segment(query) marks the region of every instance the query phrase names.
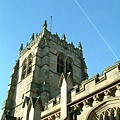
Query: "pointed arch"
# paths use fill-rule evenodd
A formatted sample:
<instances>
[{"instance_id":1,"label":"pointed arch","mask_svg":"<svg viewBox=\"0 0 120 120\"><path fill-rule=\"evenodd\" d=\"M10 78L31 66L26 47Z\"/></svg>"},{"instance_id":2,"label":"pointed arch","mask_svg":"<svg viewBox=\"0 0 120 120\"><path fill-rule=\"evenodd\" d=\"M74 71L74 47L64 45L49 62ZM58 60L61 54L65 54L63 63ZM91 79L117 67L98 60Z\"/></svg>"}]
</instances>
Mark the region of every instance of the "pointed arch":
<instances>
[{"instance_id":1,"label":"pointed arch","mask_svg":"<svg viewBox=\"0 0 120 120\"><path fill-rule=\"evenodd\" d=\"M57 57L57 72L61 74L62 73L64 73L64 59L65 57L63 53L59 53Z\"/></svg>"},{"instance_id":2,"label":"pointed arch","mask_svg":"<svg viewBox=\"0 0 120 120\"><path fill-rule=\"evenodd\" d=\"M23 79L29 75L32 71L32 67L33 59L33 55L30 53L28 57L24 59L22 66L22 72L21 79Z\"/></svg>"},{"instance_id":3,"label":"pointed arch","mask_svg":"<svg viewBox=\"0 0 120 120\"><path fill-rule=\"evenodd\" d=\"M104 118L103 114L100 114L100 120L104 120Z\"/></svg>"},{"instance_id":4,"label":"pointed arch","mask_svg":"<svg viewBox=\"0 0 120 120\"><path fill-rule=\"evenodd\" d=\"M105 120L110 120L110 113L109 109L105 111Z\"/></svg>"},{"instance_id":5,"label":"pointed arch","mask_svg":"<svg viewBox=\"0 0 120 120\"><path fill-rule=\"evenodd\" d=\"M28 57L28 66L27 71L27 75L31 73L32 71L32 67L33 57L31 53Z\"/></svg>"},{"instance_id":6,"label":"pointed arch","mask_svg":"<svg viewBox=\"0 0 120 120\"><path fill-rule=\"evenodd\" d=\"M111 115L110 116L112 120L116 120L116 108L111 108Z\"/></svg>"},{"instance_id":7,"label":"pointed arch","mask_svg":"<svg viewBox=\"0 0 120 120\"><path fill-rule=\"evenodd\" d=\"M24 79L26 75L27 71L27 58L25 58L24 62L23 60L22 69L22 74L21 78Z\"/></svg>"},{"instance_id":8,"label":"pointed arch","mask_svg":"<svg viewBox=\"0 0 120 120\"><path fill-rule=\"evenodd\" d=\"M117 115L115 116L117 116L117 120L120 120L120 108L118 107L116 111Z\"/></svg>"},{"instance_id":9,"label":"pointed arch","mask_svg":"<svg viewBox=\"0 0 120 120\"><path fill-rule=\"evenodd\" d=\"M100 103L96 106L91 109L86 117L86 120L97 120L97 119L101 120L107 117L109 119L105 119L105 120L109 120L110 117L110 120L112 119L113 120L119 120L117 116L120 115L118 111L119 111L118 107L120 106L120 102L119 98L111 98L109 99L108 99Z\"/></svg>"},{"instance_id":10,"label":"pointed arch","mask_svg":"<svg viewBox=\"0 0 120 120\"><path fill-rule=\"evenodd\" d=\"M73 60L69 57L68 59L67 57L66 64L66 73L70 72L73 73Z\"/></svg>"}]
</instances>

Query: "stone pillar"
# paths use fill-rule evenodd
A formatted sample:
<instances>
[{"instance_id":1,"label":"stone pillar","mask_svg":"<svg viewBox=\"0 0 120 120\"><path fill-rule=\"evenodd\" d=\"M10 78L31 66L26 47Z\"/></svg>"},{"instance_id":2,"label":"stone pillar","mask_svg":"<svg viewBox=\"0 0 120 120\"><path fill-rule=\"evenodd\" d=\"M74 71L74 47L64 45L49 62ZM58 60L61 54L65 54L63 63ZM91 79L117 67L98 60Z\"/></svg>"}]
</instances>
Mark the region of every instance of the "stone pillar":
<instances>
[{"instance_id":1,"label":"stone pillar","mask_svg":"<svg viewBox=\"0 0 120 120\"><path fill-rule=\"evenodd\" d=\"M62 83L61 90L61 117L59 118L64 119L67 117L67 84L65 78L64 78Z\"/></svg>"},{"instance_id":2,"label":"stone pillar","mask_svg":"<svg viewBox=\"0 0 120 120\"><path fill-rule=\"evenodd\" d=\"M67 94L74 85L74 82L71 76L71 75L70 71L67 75L67 76L63 74L61 75L58 86L61 88L61 103L60 101L61 106L61 110L60 113L61 111L60 119L66 119L67 117L67 106L68 98L68 94Z\"/></svg>"}]
</instances>

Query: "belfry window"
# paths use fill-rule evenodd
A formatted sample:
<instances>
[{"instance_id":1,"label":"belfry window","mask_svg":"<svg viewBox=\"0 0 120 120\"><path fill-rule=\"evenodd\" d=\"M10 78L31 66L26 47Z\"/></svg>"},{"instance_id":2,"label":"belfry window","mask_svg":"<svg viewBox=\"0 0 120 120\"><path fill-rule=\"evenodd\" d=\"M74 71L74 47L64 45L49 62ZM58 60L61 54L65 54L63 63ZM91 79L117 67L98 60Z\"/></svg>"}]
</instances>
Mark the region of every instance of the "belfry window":
<instances>
[{"instance_id":1,"label":"belfry window","mask_svg":"<svg viewBox=\"0 0 120 120\"><path fill-rule=\"evenodd\" d=\"M60 73L64 73L64 55L61 53L60 53L57 58L57 72Z\"/></svg>"},{"instance_id":2,"label":"belfry window","mask_svg":"<svg viewBox=\"0 0 120 120\"><path fill-rule=\"evenodd\" d=\"M24 79L26 75L27 69L27 59L25 59L23 63L22 74L22 79Z\"/></svg>"},{"instance_id":3,"label":"belfry window","mask_svg":"<svg viewBox=\"0 0 120 120\"><path fill-rule=\"evenodd\" d=\"M66 61L66 73L70 72L73 73L72 63L72 59L68 58Z\"/></svg>"},{"instance_id":4,"label":"belfry window","mask_svg":"<svg viewBox=\"0 0 120 120\"><path fill-rule=\"evenodd\" d=\"M27 57L29 58L27 58L23 61L22 68L22 74L21 79L23 79L32 72L32 54L31 54Z\"/></svg>"},{"instance_id":5,"label":"belfry window","mask_svg":"<svg viewBox=\"0 0 120 120\"><path fill-rule=\"evenodd\" d=\"M31 53L28 57L28 66L27 71L27 75L31 73L32 69L32 57Z\"/></svg>"}]
</instances>

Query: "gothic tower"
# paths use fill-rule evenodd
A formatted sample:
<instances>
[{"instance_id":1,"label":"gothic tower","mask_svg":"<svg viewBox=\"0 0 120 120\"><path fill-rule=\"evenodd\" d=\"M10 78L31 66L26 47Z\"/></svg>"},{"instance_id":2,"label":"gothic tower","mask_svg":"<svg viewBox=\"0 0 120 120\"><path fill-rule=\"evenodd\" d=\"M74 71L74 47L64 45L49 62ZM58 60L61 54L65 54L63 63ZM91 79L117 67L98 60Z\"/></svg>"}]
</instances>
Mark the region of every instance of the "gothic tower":
<instances>
[{"instance_id":1,"label":"gothic tower","mask_svg":"<svg viewBox=\"0 0 120 120\"><path fill-rule=\"evenodd\" d=\"M49 100L59 95L60 93L60 87L58 86L58 82L62 73L65 75L70 72L75 85L79 84L84 80L88 78L87 69L85 61L83 57L83 55L82 46L80 42L77 49L73 44L74 43L67 43L66 39L65 34L63 34L61 40L57 34L53 34L49 31L47 29L47 22L45 21L43 25L42 30L39 34L35 34L33 33L29 43L28 42L24 48L22 43L20 49L18 59L12 71L12 75L11 75L5 102L4 102L2 110L3 111L2 116L2 120L6 119L15 120L17 119L28 120L30 116L32 120L37 120L36 115L40 117L40 113L37 111L41 111ZM41 107L36 107L38 103ZM31 114L31 111L32 108L34 108L32 112Z\"/></svg>"}]
</instances>

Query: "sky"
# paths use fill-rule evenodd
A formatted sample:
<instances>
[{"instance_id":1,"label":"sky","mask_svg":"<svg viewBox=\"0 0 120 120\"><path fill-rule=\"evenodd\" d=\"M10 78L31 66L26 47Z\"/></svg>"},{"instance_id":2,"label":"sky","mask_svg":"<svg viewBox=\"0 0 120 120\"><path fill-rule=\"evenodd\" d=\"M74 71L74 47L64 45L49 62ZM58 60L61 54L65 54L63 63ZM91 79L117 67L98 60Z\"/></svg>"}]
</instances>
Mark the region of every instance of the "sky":
<instances>
[{"instance_id":1,"label":"sky","mask_svg":"<svg viewBox=\"0 0 120 120\"><path fill-rule=\"evenodd\" d=\"M61 39L63 33L65 33L68 43L72 42L77 48L80 41L82 44L84 57L87 65L89 78L90 78L97 73L101 74L103 70L109 66L111 66L120 59L120 19L120 0L62 0L7 0L0 0L0 57L0 108L2 108L3 102L5 98L8 87L8 85L12 71L12 69L15 64L15 62L18 58L19 49L22 42L25 46L30 40L30 36L31 38L32 33L41 33L42 27L44 20L47 20L48 30L50 30L50 16L52 16L52 34L57 33ZM82 11L81 9L82 6Z\"/></svg>"}]
</instances>

